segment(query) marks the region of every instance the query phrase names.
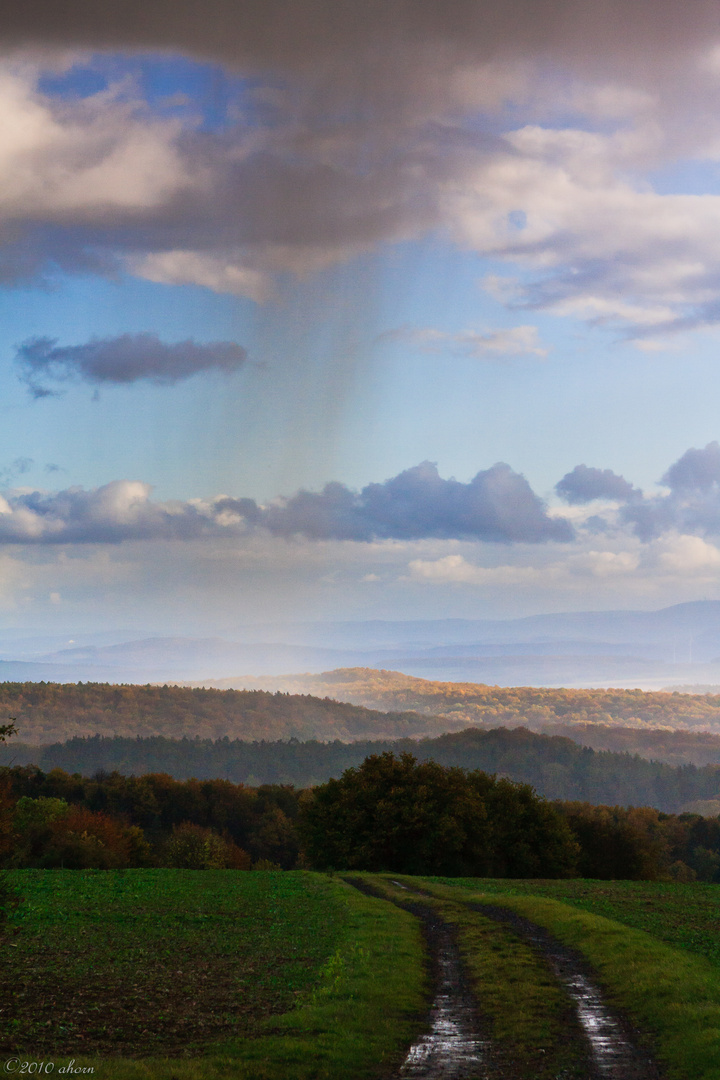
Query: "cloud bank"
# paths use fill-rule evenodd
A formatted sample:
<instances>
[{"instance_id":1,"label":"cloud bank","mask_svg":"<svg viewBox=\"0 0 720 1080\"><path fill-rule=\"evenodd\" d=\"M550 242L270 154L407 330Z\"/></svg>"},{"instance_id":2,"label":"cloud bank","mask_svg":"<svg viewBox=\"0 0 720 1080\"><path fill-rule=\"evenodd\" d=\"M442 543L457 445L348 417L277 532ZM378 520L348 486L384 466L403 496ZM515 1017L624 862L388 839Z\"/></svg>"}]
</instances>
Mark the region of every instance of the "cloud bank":
<instances>
[{"instance_id":1,"label":"cloud bank","mask_svg":"<svg viewBox=\"0 0 720 1080\"><path fill-rule=\"evenodd\" d=\"M720 446L716 440L701 448L691 448L667 470L660 482L670 488L669 494L646 498L636 503L628 504L622 512L622 520L630 524L641 539L649 540L674 529L684 534L720 536Z\"/></svg>"},{"instance_id":2,"label":"cloud bank","mask_svg":"<svg viewBox=\"0 0 720 1080\"><path fill-rule=\"evenodd\" d=\"M690 448L661 475L660 482L668 491L647 495L610 469L590 468L584 465L577 466L556 484L556 492L569 504L577 506L590 503L596 499L610 500L620 504L615 519L603 512L588 521L588 525L596 529L599 524L607 529L628 528L644 543L672 534L697 538L699 544L703 536L720 537L720 444L714 440L703 448Z\"/></svg>"},{"instance_id":3,"label":"cloud bank","mask_svg":"<svg viewBox=\"0 0 720 1080\"><path fill-rule=\"evenodd\" d=\"M266 611L267 597L291 592L299 598L312 582L336 612L339 596L372 606L380 595L390 602L418 603L418 618L429 595L477 596L476 590L506 613L508 603L545 602L549 593L572 604L626 605L629 596L642 605L661 599L677 603L691 595L700 599L720 583L720 444L712 443L683 453L661 476L662 491L645 495L611 470L577 465L558 485L573 509L550 512L519 473L500 463L481 471L467 483L441 477L433 464L427 462L356 492L336 481L315 492L303 491L262 504L253 499L226 495L182 501L158 501L148 484L122 479L91 490L74 487L59 491L10 489L0 501L0 578L5 564L12 567L19 597L35 581L44 581L47 595L87 592L87 572L122 602L126 572L145 582L152 595L200 597L207 586L215 604L227 605L230 580L236 596L254 595L259 611ZM606 524L599 533L583 508L597 499L605 503L595 508ZM16 484L31 463L19 459L7 474Z\"/></svg>"},{"instance_id":4,"label":"cloud bank","mask_svg":"<svg viewBox=\"0 0 720 1080\"><path fill-rule=\"evenodd\" d=\"M312 541L476 541L500 544L540 544L578 540L583 530L598 534L598 523L613 535L624 532L646 544L667 535L697 538L683 541L688 552L700 550L703 536L720 537L720 443L711 441L704 449L689 448L661 477L668 492L646 495L612 470L578 465L556 484L557 493L571 506L580 507L598 500L618 503L617 512L602 510L586 522L550 512L525 478L508 465L499 462L465 482L441 477L435 464L426 461L381 483L370 483L358 492L335 480L318 492L305 490L261 504L251 498L222 495L211 498L164 502L153 501L149 484L121 479L92 490L72 487L58 493L17 489L0 498L0 543L96 543L164 539L189 540L210 537L243 537L259 531L280 539L305 538ZM434 569L415 567L415 576L439 579L467 572L454 556ZM628 563L600 557L597 574ZM15 462L14 474L25 472L31 463Z\"/></svg>"},{"instance_id":5,"label":"cloud bank","mask_svg":"<svg viewBox=\"0 0 720 1080\"><path fill-rule=\"evenodd\" d=\"M89 491L77 487L53 493L35 491L8 493L0 503L0 543L100 543L157 539L189 540L203 537L244 536L249 530L264 529L275 537L365 541L384 539L412 540L429 538L482 540L501 543L569 541L574 533L567 521L550 517L524 478L502 463L480 472L468 483L442 479L434 465L426 462L382 483L370 484L358 493L335 481L318 493L304 491L261 507L253 499L224 497L186 502L153 502L148 484L123 479Z\"/></svg>"},{"instance_id":6,"label":"cloud bank","mask_svg":"<svg viewBox=\"0 0 720 1080\"><path fill-rule=\"evenodd\" d=\"M247 351L237 343L225 341L198 344L193 339L171 344L162 342L155 333L122 334L114 338L94 339L84 344L59 347L56 340L38 337L23 342L17 350L16 361L22 377L36 398L55 393L46 384L78 379L91 384L128 384L143 381L169 386L203 372L213 371L228 374L239 370L247 361Z\"/></svg>"},{"instance_id":7,"label":"cloud bank","mask_svg":"<svg viewBox=\"0 0 720 1080\"><path fill-rule=\"evenodd\" d=\"M341 539L368 540L378 538L414 539L425 538L470 538L504 543L515 542L537 543L550 540L567 541L572 538L572 527L564 520L550 517L524 477L501 462L479 473L468 483L442 479L433 463L425 462L383 483L368 484L358 495L339 483L328 484L320 493L302 492L266 510L262 518L263 525L276 535L300 534L316 539Z\"/></svg>"}]
</instances>

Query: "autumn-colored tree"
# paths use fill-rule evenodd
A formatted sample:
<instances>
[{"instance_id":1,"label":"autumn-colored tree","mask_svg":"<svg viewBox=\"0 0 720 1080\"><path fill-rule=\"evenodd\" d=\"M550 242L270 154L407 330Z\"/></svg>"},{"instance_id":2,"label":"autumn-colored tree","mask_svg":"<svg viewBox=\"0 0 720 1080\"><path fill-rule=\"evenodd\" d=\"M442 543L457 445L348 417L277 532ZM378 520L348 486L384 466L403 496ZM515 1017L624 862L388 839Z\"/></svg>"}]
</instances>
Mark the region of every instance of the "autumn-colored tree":
<instances>
[{"instance_id":1,"label":"autumn-colored tree","mask_svg":"<svg viewBox=\"0 0 720 1080\"><path fill-rule=\"evenodd\" d=\"M72 807L64 814L57 817L50 826L50 836L38 861L40 866L60 866L77 869L90 868L105 869L147 865L150 859L150 851L140 828L136 826L129 826L102 812L89 810L82 807Z\"/></svg>"}]
</instances>

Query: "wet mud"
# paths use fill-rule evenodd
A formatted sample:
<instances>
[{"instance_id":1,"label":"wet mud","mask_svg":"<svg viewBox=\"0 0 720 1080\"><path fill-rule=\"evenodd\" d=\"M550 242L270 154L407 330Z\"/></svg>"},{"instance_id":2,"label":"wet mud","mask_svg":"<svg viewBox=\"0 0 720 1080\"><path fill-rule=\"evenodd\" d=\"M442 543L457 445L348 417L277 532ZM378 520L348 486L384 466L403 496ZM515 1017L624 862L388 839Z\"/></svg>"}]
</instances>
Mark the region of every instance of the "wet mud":
<instances>
[{"instance_id":1,"label":"wet mud","mask_svg":"<svg viewBox=\"0 0 720 1080\"><path fill-rule=\"evenodd\" d=\"M431 909L419 904L404 905L422 920L433 972L434 995L429 1018L429 1029L412 1044L398 1075L403 1080L441 1080L466 1080L488 1076L487 1061L490 1048L489 1040L482 1035L477 1011L464 979L459 952L448 925L440 920Z\"/></svg>"},{"instance_id":2,"label":"wet mud","mask_svg":"<svg viewBox=\"0 0 720 1080\"><path fill-rule=\"evenodd\" d=\"M641 1047L637 1033L624 1015L608 1003L589 966L582 956L561 943L545 930L511 910L495 906L468 902L466 907L510 927L539 951L547 960L554 974L574 1002L581 1027L590 1046L591 1062L588 1080L661 1080L663 1075L647 1050Z\"/></svg>"},{"instance_id":3,"label":"wet mud","mask_svg":"<svg viewBox=\"0 0 720 1080\"><path fill-rule=\"evenodd\" d=\"M392 901L417 917L423 928L432 985L432 999L426 1031L413 1042L397 1075L397 1080L489 1080L497 1075L490 1065L490 1045L464 974L460 956L451 927L438 916L431 906L418 901L410 896L406 902ZM346 879L362 892L386 900L390 898L361 880Z\"/></svg>"}]
</instances>

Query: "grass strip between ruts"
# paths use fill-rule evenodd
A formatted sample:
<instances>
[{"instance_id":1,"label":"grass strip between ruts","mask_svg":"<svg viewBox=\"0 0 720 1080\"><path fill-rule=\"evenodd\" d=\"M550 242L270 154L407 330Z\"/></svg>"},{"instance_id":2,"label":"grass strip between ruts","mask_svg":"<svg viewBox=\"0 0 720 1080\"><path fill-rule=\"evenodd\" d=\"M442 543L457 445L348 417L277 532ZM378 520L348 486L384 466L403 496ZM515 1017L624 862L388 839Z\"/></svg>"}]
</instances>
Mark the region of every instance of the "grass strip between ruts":
<instances>
[{"instance_id":1,"label":"grass strip between ruts","mask_svg":"<svg viewBox=\"0 0 720 1080\"><path fill-rule=\"evenodd\" d=\"M720 972L706 960L667 945L648 933L548 898L483 892L482 880L476 880L474 889L466 879L461 886L454 886L451 879L411 879L440 898L493 904L511 909L546 929L561 941L584 955L594 969L610 1000L625 1010L638 1029L652 1040L657 1057L669 1080L717 1080L720 1075Z\"/></svg>"},{"instance_id":2,"label":"grass strip between ruts","mask_svg":"<svg viewBox=\"0 0 720 1080\"><path fill-rule=\"evenodd\" d=\"M544 959L512 930L450 899L441 899L413 892L414 887L425 885L415 878L395 875L391 876L356 875L398 903L417 902L432 907L443 920L454 928L464 968L477 1003L483 1026L490 1040L489 1061L497 1074L519 1080L553 1080L560 1075L566 1080L581 1080L587 1076L587 1051L572 1002ZM404 889L393 887L393 880L403 883Z\"/></svg>"},{"instance_id":3,"label":"grass strip between ruts","mask_svg":"<svg viewBox=\"0 0 720 1080\"><path fill-rule=\"evenodd\" d=\"M319 980L292 1011L270 1017L258 1027L256 1037L236 1038L209 1045L201 1056L186 1058L126 1058L79 1056L73 1067L90 1071L101 1080L195 1080L201 1071L204 1080L218 1080L227 1076L240 1080L360 1080L388 1075L401 1061L405 1051L423 1023L428 1001L421 935L415 918L390 903L364 896L336 878L329 886L348 907L346 934L321 971ZM11 1057L24 1060L28 1054L14 1053Z\"/></svg>"}]
</instances>

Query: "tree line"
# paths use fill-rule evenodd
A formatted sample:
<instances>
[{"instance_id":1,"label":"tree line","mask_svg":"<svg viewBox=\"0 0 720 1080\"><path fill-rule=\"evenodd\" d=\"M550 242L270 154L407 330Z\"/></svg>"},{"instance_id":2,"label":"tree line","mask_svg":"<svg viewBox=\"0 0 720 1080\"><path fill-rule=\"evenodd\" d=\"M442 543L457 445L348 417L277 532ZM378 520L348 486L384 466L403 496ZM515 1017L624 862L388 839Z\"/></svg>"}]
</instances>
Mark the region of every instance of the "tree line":
<instances>
[{"instance_id":1,"label":"tree line","mask_svg":"<svg viewBox=\"0 0 720 1080\"><path fill-rule=\"evenodd\" d=\"M18 867L109 868L131 866L171 866L186 867L359 869L468 876L625 878L641 880L720 881L720 819L690 814L675 815L648 808L594 805L584 801L549 801L538 795L530 784L433 761L418 761L412 754L387 752L372 755L337 778L304 791L287 785L264 785L254 788L224 780L176 780L162 773L135 777L112 773L86 778L56 769L46 773L32 765L0 769L0 865Z\"/></svg>"},{"instance_id":2,"label":"tree line","mask_svg":"<svg viewBox=\"0 0 720 1080\"><path fill-rule=\"evenodd\" d=\"M366 740L352 743L287 740L270 741L146 738L78 738L40 748L17 745L4 751L6 760L90 776L99 770L124 774L167 773L179 780L221 778L255 787L267 784L313 787L341 775L345 769L359 765L367 756L388 751L414 753L419 759L498 774L530 785L546 798L614 805L646 805L674 814L694 802L720 799L720 766L670 765L626 753L598 751L582 746L567 737L536 734L524 728L499 728L487 730L471 729L430 739Z\"/></svg>"}]
</instances>

